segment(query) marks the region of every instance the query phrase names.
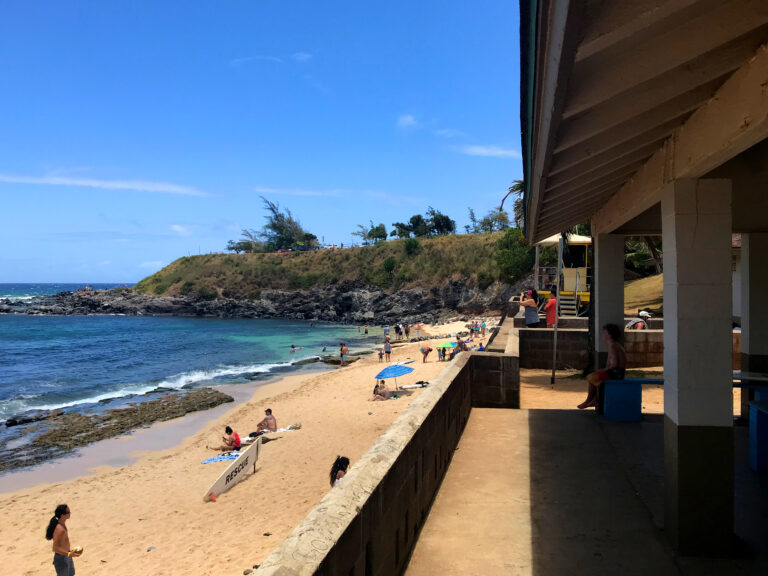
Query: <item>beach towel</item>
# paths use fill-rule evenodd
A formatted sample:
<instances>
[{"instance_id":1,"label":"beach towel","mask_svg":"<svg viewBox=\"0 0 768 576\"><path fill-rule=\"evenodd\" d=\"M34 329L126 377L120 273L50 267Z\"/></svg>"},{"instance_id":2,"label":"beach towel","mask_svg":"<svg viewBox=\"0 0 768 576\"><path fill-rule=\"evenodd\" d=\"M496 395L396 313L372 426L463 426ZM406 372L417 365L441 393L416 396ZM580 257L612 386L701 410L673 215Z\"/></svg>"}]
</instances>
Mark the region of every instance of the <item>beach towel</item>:
<instances>
[{"instance_id":1,"label":"beach towel","mask_svg":"<svg viewBox=\"0 0 768 576\"><path fill-rule=\"evenodd\" d=\"M215 462L229 461L236 460L240 454L240 452L228 452L226 453L211 457L201 462L202 464L206 464L210 463Z\"/></svg>"}]
</instances>

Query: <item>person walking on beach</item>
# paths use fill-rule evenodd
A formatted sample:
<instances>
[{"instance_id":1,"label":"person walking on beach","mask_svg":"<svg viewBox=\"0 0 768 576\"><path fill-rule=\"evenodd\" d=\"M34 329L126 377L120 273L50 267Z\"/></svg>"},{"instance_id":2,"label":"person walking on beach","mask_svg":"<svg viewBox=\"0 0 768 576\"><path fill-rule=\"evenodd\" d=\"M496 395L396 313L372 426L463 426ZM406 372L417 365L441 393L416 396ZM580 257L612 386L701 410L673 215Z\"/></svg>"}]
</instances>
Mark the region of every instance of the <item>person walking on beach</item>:
<instances>
[{"instance_id":1,"label":"person walking on beach","mask_svg":"<svg viewBox=\"0 0 768 576\"><path fill-rule=\"evenodd\" d=\"M385 338L384 349L385 359L388 363L391 359L391 344L389 338Z\"/></svg>"},{"instance_id":2,"label":"person walking on beach","mask_svg":"<svg viewBox=\"0 0 768 576\"><path fill-rule=\"evenodd\" d=\"M53 564L56 571L56 576L75 576L75 569L73 559L82 555L82 547L71 548L66 523L71 517L71 510L65 503L57 506L46 530L45 536L47 540L52 540L52 550L54 554Z\"/></svg>"},{"instance_id":3,"label":"person walking on beach","mask_svg":"<svg viewBox=\"0 0 768 576\"><path fill-rule=\"evenodd\" d=\"M485 337L486 333L487 326L485 321L483 321L481 325L481 334L483 338Z\"/></svg>"},{"instance_id":4,"label":"person walking on beach","mask_svg":"<svg viewBox=\"0 0 768 576\"><path fill-rule=\"evenodd\" d=\"M408 324L407 323L404 327L405 338L408 339L409 339L410 333L410 325Z\"/></svg>"},{"instance_id":5,"label":"person walking on beach","mask_svg":"<svg viewBox=\"0 0 768 576\"><path fill-rule=\"evenodd\" d=\"M587 378L588 384L588 394L586 400L577 406L580 410L590 407L596 407L598 403L598 389L601 383L607 380L623 380L625 375L626 365L627 360L626 353L620 342L622 333L620 328L614 324L606 324L603 328L602 336L603 340L607 342L609 346L608 356L605 369L588 374Z\"/></svg>"},{"instance_id":6,"label":"person walking on beach","mask_svg":"<svg viewBox=\"0 0 768 576\"><path fill-rule=\"evenodd\" d=\"M337 457L332 466L330 473L330 482L332 487L335 487L345 475L350 465L350 459L344 456L337 456Z\"/></svg>"},{"instance_id":7,"label":"person walking on beach","mask_svg":"<svg viewBox=\"0 0 768 576\"><path fill-rule=\"evenodd\" d=\"M273 415L272 410L269 408L265 410L265 417L262 421L258 423L257 428L257 434L261 434L267 431L274 432L277 430L277 426L276 419Z\"/></svg>"},{"instance_id":8,"label":"person walking on beach","mask_svg":"<svg viewBox=\"0 0 768 576\"><path fill-rule=\"evenodd\" d=\"M344 342L340 343L340 366L346 366L347 364L347 357L349 353L349 349Z\"/></svg>"},{"instance_id":9,"label":"person walking on beach","mask_svg":"<svg viewBox=\"0 0 768 576\"><path fill-rule=\"evenodd\" d=\"M218 447L210 447L206 445L206 448L209 448L215 451L221 451L225 452L234 451L239 451L241 447L241 441L240 437L230 426L226 426L225 431L226 436L222 436L223 444Z\"/></svg>"}]
</instances>

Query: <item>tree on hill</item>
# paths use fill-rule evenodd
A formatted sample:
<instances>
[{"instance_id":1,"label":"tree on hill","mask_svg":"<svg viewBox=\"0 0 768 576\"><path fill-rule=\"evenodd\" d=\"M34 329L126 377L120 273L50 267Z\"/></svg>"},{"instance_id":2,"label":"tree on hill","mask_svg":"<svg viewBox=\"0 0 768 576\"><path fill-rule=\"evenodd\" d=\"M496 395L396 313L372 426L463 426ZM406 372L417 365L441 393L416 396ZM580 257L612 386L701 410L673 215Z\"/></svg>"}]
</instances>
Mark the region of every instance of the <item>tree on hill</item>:
<instances>
[{"instance_id":1,"label":"tree on hill","mask_svg":"<svg viewBox=\"0 0 768 576\"><path fill-rule=\"evenodd\" d=\"M400 238L437 236L455 233L456 222L446 215L431 207L429 207L426 214L426 218L420 214L413 215L407 223L399 222L392 223L393 229L389 236L396 236Z\"/></svg>"},{"instance_id":2,"label":"tree on hill","mask_svg":"<svg viewBox=\"0 0 768 576\"><path fill-rule=\"evenodd\" d=\"M316 236L303 229L299 222L294 218L288 209L281 210L278 204L270 201L262 196L262 200L267 211L266 223L260 234L261 238L278 250L283 249L311 249L318 244Z\"/></svg>"},{"instance_id":3,"label":"tree on hill","mask_svg":"<svg viewBox=\"0 0 768 576\"><path fill-rule=\"evenodd\" d=\"M524 224L525 212L524 196L525 184L523 180L514 180L512 185L508 189L507 193L502 200L498 211L503 211L504 202L511 195L515 197L513 209L513 214L514 224L516 228L522 229Z\"/></svg>"},{"instance_id":4,"label":"tree on hill","mask_svg":"<svg viewBox=\"0 0 768 576\"><path fill-rule=\"evenodd\" d=\"M253 230L243 229L241 233L241 240L230 240L227 244L226 250L237 253L248 253L265 252L265 244L259 238L259 232Z\"/></svg>"},{"instance_id":5,"label":"tree on hill","mask_svg":"<svg viewBox=\"0 0 768 576\"><path fill-rule=\"evenodd\" d=\"M504 229L510 227L509 217L506 211L497 208L489 211L487 215L480 219L476 217L474 211L470 206L469 213L470 225L465 225L465 229L467 233L475 234L496 232Z\"/></svg>"},{"instance_id":6,"label":"tree on hill","mask_svg":"<svg viewBox=\"0 0 768 576\"><path fill-rule=\"evenodd\" d=\"M365 246L386 240L387 236L387 233L385 225L381 223L375 226L371 220L369 227L358 223L358 230L352 233L353 236L357 236L361 239L361 243Z\"/></svg>"}]
</instances>

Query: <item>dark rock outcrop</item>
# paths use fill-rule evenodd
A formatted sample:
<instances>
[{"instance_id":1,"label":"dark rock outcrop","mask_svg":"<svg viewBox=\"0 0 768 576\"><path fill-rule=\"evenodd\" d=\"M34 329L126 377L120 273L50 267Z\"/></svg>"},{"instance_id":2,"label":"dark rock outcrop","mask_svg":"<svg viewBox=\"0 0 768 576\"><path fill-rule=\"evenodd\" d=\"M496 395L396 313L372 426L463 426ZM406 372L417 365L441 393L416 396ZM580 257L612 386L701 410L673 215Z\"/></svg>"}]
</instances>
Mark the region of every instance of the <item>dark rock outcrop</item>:
<instances>
[{"instance_id":1,"label":"dark rock outcrop","mask_svg":"<svg viewBox=\"0 0 768 576\"><path fill-rule=\"evenodd\" d=\"M161 315L233 318L287 318L351 323L430 322L458 314L473 314L502 310L511 296L518 293L524 284L525 280L514 285L496 282L483 291L469 282L449 282L438 288L427 290L417 288L388 293L376 287L352 282L339 283L322 288L295 291L263 290L258 300L219 298L210 300L193 297L158 296L143 294L128 289L106 290L82 290L38 297L26 302L0 300L0 313L60 315L114 314L129 315Z\"/></svg>"}]
</instances>

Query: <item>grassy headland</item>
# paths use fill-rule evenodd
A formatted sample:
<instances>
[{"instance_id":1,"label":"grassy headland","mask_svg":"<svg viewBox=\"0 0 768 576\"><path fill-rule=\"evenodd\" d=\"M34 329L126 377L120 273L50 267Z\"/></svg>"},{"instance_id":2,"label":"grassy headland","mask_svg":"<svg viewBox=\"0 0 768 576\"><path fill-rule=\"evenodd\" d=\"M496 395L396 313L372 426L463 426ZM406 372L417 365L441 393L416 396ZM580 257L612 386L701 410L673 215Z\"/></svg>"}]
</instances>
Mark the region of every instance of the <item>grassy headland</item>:
<instances>
[{"instance_id":1,"label":"grassy headland","mask_svg":"<svg viewBox=\"0 0 768 576\"><path fill-rule=\"evenodd\" d=\"M452 281L474 281L483 290L503 275L494 258L502 233L439 236L434 238L393 240L365 247L286 253L216 254L182 257L138 283L135 288L138 292L160 295L196 295L203 298L228 297L242 299L258 299L262 289L289 290L319 288L345 281L355 281L390 290L413 287L428 289Z\"/></svg>"}]
</instances>

